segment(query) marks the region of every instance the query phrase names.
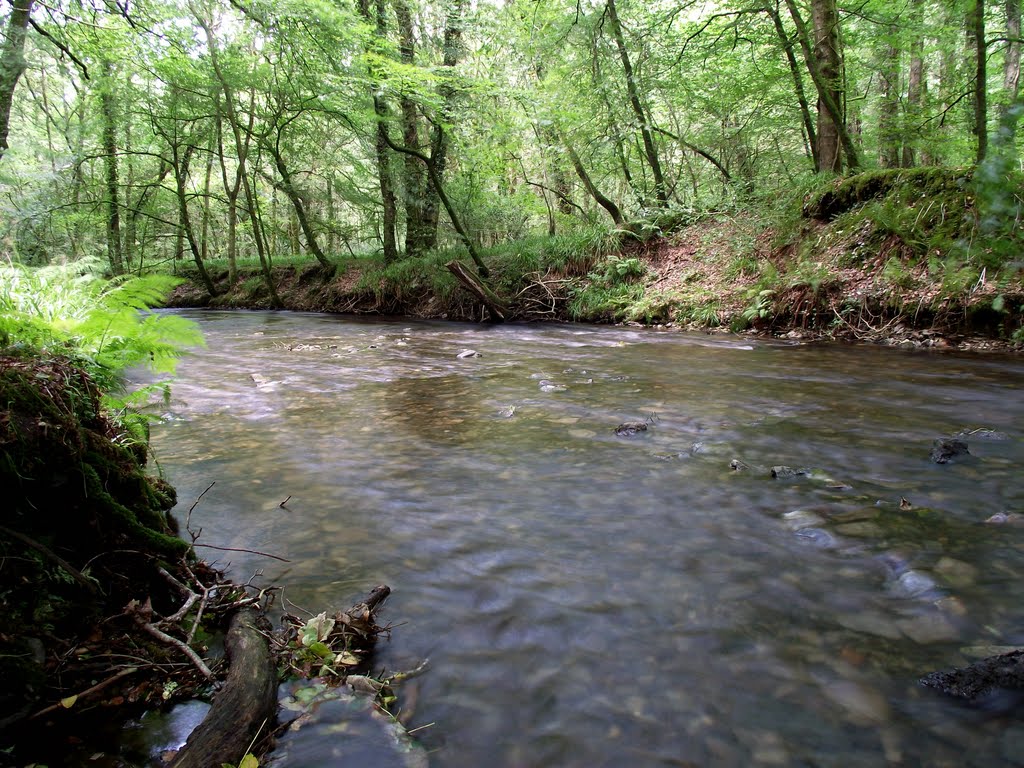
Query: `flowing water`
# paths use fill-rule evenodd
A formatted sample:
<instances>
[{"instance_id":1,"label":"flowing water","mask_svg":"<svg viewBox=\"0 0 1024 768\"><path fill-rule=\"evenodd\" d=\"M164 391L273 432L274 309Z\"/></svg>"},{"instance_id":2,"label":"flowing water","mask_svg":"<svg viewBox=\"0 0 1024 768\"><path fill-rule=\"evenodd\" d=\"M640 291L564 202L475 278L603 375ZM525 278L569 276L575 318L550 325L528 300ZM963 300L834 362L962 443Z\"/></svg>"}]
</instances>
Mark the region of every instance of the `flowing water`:
<instances>
[{"instance_id":1,"label":"flowing water","mask_svg":"<svg viewBox=\"0 0 1024 768\"><path fill-rule=\"evenodd\" d=\"M184 312L200 324L209 344L181 364L166 422L153 430L159 466L179 491L179 518L213 481L190 518L204 543L269 552L291 560L288 564L249 553L202 550L240 578L285 585L284 598L313 612L346 608L381 581L395 589L382 617L398 626L376 655L377 669L410 670L429 658L429 668L403 691L433 767L747 766L1024 765L1024 724L1017 716L965 709L916 684L931 670L963 665L993 646L1024 645L1024 527L983 523L996 512L1024 513L1024 361L1014 358L937 355L865 347L801 346L660 331L549 325L478 326L293 314ZM942 466L929 461L932 440L967 430L971 458ZM624 421L648 425L632 436L615 434ZM809 473L771 477L778 464Z\"/></svg>"}]
</instances>

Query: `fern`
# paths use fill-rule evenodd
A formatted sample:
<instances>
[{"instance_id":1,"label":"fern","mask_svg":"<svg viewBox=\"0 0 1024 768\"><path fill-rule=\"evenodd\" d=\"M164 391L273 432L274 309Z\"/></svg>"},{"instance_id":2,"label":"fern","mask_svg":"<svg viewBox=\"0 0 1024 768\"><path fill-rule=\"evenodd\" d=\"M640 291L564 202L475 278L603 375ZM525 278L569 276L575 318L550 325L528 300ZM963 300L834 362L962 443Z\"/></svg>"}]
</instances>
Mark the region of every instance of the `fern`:
<instances>
[{"instance_id":1,"label":"fern","mask_svg":"<svg viewBox=\"0 0 1024 768\"><path fill-rule=\"evenodd\" d=\"M107 281L100 276L100 261L89 259L66 265L32 268L14 264L0 265L0 346L12 346L42 353L63 353L79 359L104 391L113 394L124 394L126 371L142 366L157 373L172 373L178 358L187 347L202 345L202 337L196 325L180 317L152 313L148 310L161 302L179 280L168 276L122 277Z\"/></svg>"}]
</instances>

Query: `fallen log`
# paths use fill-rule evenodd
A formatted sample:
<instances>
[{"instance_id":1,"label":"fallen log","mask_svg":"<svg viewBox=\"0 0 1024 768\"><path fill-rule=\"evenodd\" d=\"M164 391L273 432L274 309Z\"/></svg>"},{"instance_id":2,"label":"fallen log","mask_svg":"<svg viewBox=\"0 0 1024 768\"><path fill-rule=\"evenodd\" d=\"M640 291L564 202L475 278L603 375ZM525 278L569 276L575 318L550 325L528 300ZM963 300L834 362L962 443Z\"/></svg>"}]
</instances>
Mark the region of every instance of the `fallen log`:
<instances>
[{"instance_id":1,"label":"fallen log","mask_svg":"<svg viewBox=\"0 0 1024 768\"><path fill-rule=\"evenodd\" d=\"M509 314L509 310L502 300L468 267L453 259L444 266L452 273L467 290L478 298L487 308L495 322L503 322Z\"/></svg>"},{"instance_id":2,"label":"fallen log","mask_svg":"<svg viewBox=\"0 0 1024 768\"><path fill-rule=\"evenodd\" d=\"M261 731L266 734L272 729L276 715L278 682L267 639L257 626L258 613L253 607L237 610L231 619L225 642L228 661L230 665L226 683L214 699L210 712L190 736L172 764L174 768L207 768L228 762L237 765Z\"/></svg>"}]
</instances>

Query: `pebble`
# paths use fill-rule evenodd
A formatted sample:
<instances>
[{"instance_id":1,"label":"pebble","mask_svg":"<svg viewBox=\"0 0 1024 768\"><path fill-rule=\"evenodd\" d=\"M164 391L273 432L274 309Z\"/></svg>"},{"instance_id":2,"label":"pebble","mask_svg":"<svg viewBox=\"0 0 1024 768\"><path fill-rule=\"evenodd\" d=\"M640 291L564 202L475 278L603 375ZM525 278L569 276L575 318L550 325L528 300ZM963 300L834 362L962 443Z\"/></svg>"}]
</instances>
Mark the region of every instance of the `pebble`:
<instances>
[{"instance_id":1,"label":"pebble","mask_svg":"<svg viewBox=\"0 0 1024 768\"><path fill-rule=\"evenodd\" d=\"M902 636L900 630L892 620L879 614L862 612L860 613L838 615L837 620L840 625L851 630L884 638L896 640Z\"/></svg>"},{"instance_id":2,"label":"pebble","mask_svg":"<svg viewBox=\"0 0 1024 768\"><path fill-rule=\"evenodd\" d=\"M922 645L950 641L957 639L960 633L947 617L937 612L928 612L912 617L896 621L897 626L903 634L915 642Z\"/></svg>"},{"instance_id":3,"label":"pebble","mask_svg":"<svg viewBox=\"0 0 1024 768\"><path fill-rule=\"evenodd\" d=\"M836 526L836 531L843 535L861 538L875 538L882 536L882 530L880 526L873 522L869 521L858 521L843 524Z\"/></svg>"},{"instance_id":4,"label":"pebble","mask_svg":"<svg viewBox=\"0 0 1024 768\"><path fill-rule=\"evenodd\" d=\"M934 571L953 587L961 588L974 584L977 578L977 569L973 566L964 562L944 555L934 566Z\"/></svg>"},{"instance_id":5,"label":"pebble","mask_svg":"<svg viewBox=\"0 0 1024 768\"><path fill-rule=\"evenodd\" d=\"M822 685L826 697L841 707L849 721L860 726L876 725L887 721L890 715L890 708L887 700L880 691L858 682L847 680L842 680Z\"/></svg>"},{"instance_id":6,"label":"pebble","mask_svg":"<svg viewBox=\"0 0 1024 768\"><path fill-rule=\"evenodd\" d=\"M909 570L904 573L896 580L894 590L898 595L911 598L920 596L936 588L935 582L927 575L917 571Z\"/></svg>"}]
</instances>

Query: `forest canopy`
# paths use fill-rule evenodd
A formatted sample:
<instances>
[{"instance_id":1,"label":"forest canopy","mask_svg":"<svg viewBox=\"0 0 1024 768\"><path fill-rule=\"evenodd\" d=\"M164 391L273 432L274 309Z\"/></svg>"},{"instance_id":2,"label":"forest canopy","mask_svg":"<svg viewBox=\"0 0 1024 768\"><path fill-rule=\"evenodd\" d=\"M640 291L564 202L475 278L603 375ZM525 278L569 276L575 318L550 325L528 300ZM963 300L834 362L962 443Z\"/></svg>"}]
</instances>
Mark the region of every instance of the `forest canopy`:
<instances>
[{"instance_id":1,"label":"forest canopy","mask_svg":"<svg viewBox=\"0 0 1024 768\"><path fill-rule=\"evenodd\" d=\"M327 266L338 255L378 254L387 264L447 246L485 247L538 234L616 227L700 211L754 208L826 175L876 168L984 165L995 217L1015 220L1019 205L1006 180L1016 167L1016 128L1020 113L1020 0L731 0L670 2L531 0L492 2L397 0L83 0L43 5L35 0L7 0L0 24L0 249L6 258L34 265L104 253L112 274L158 268L179 258L194 262L211 295L216 290L203 265L213 257L225 259L234 279L238 258L253 258L267 271L275 258L298 256Z\"/></svg>"}]
</instances>

